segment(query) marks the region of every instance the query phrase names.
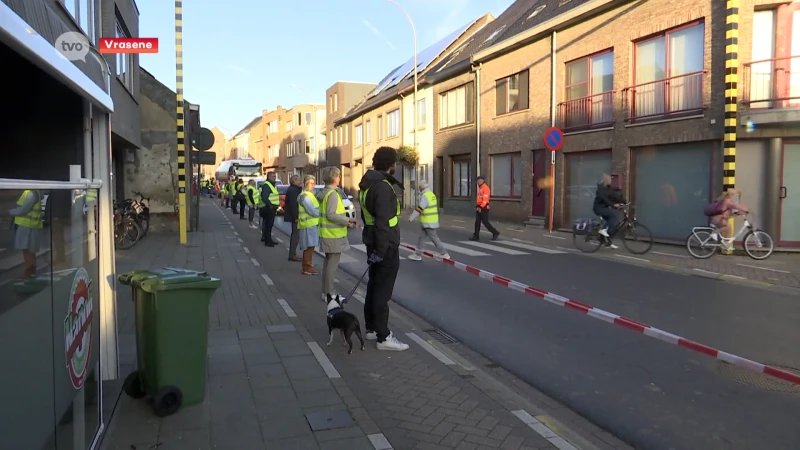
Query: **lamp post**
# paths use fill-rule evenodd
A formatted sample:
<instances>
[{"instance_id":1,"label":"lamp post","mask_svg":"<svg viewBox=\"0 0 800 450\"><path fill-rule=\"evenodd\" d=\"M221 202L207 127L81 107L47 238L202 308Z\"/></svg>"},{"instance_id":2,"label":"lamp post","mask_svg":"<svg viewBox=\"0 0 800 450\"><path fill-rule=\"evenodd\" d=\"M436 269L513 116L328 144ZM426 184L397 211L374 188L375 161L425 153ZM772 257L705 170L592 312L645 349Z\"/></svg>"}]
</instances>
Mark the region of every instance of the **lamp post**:
<instances>
[{"instance_id":1,"label":"lamp post","mask_svg":"<svg viewBox=\"0 0 800 450\"><path fill-rule=\"evenodd\" d=\"M406 10L399 4L393 0L386 0L390 3L394 5L402 11L407 18L411 26L413 34L414 50L413 60L414 68L413 81L414 85L413 102L413 146L415 153L417 150L417 123L418 107L417 103L418 87L418 77L417 32L413 20ZM417 187L419 180L416 180L419 168L415 164L414 169L413 177L417 182ZM416 195L411 194L412 203L416 202Z\"/></svg>"},{"instance_id":2,"label":"lamp post","mask_svg":"<svg viewBox=\"0 0 800 450\"><path fill-rule=\"evenodd\" d=\"M317 108L315 103L312 103L313 116L314 126L314 147L318 147L318 123ZM301 86L294 84L290 84L290 87L294 88L303 92L307 94L313 100L313 96L306 89ZM316 155L315 160L317 166L319 169L318 158L318 152L316 148L311 148L312 152Z\"/></svg>"}]
</instances>

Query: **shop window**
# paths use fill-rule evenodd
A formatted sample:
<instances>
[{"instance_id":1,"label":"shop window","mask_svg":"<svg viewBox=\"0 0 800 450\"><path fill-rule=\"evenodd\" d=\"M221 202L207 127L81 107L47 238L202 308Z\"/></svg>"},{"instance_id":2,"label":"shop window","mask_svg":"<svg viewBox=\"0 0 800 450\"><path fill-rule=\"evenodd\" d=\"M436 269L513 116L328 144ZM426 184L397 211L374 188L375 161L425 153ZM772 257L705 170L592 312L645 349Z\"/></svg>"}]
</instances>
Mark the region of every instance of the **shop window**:
<instances>
[{"instance_id":1,"label":"shop window","mask_svg":"<svg viewBox=\"0 0 800 450\"><path fill-rule=\"evenodd\" d=\"M511 153L513 154L491 155L491 182L492 196L497 197L517 198L521 197L522 177L522 165L520 153Z\"/></svg>"},{"instance_id":2,"label":"shop window","mask_svg":"<svg viewBox=\"0 0 800 450\"><path fill-rule=\"evenodd\" d=\"M529 71L524 71L496 81L496 112L497 116L508 113L528 109L529 105Z\"/></svg>"},{"instance_id":3,"label":"shop window","mask_svg":"<svg viewBox=\"0 0 800 450\"><path fill-rule=\"evenodd\" d=\"M611 151L565 153L566 169L566 177L564 197L565 201L566 225L571 225L577 218L591 218L595 216L593 212L593 204L598 184L604 174L611 174L612 168L612 155Z\"/></svg>"},{"instance_id":4,"label":"shop window","mask_svg":"<svg viewBox=\"0 0 800 450\"><path fill-rule=\"evenodd\" d=\"M467 197L471 196L472 191L471 160L469 156L452 157L452 166L451 193L452 197Z\"/></svg>"},{"instance_id":5,"label":"shop window","mask_svg":"<svg viewBox=\"0 0 800 450\"><path fill-rule=\"evenodd\" d=\"M685 239L692 227L708 224L708 218L704 216L703 209L711 199L712 175L712 163L715 143L704 142L690 144L655 146L639 148L632 150L633 199L637 218L652 230L654 237L679 240Z\"/></svg>"}]
</instances>

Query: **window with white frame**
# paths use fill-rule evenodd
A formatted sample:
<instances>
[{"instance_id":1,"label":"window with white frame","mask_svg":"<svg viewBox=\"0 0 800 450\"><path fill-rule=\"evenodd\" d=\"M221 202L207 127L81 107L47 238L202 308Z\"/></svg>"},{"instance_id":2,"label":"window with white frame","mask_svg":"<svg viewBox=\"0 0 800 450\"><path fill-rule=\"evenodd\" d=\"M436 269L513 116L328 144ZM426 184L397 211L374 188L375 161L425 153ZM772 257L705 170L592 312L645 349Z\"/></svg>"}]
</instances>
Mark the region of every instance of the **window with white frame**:
<instances>
[{"instance_id":1,"label":"window with white frame","mask_svg":"<svg viewBox=\"0 0 800 450\"><path fill-rule=\"evenodd\" d=\"M363 128L362 124L359 124L355 126L355 144L358 148L359 147L363 145Z\"/></svg>"},{"instance_id":2,"label":"window with white frame","mask_svg":"<svg viewBox=\"0 0 800 450\"><path fill-rule=\"evenodd\" d=\"M90 42L96 44L95 19L94 2L90 0L62 0L61 2L64 7L87 36Z\"/></svg>"},{"instance_id":3,"label":"window with white frame","mask_svg":"<svg viewBox=\"0 0 800 450\"><path fill-rule=\"evenodd\" d=\"M417 128L424 128L426 123L426 99L424 98L417 102Z\"/></svg>"},{"instance_id":4,"label":"window with white frame","mask_svg":"<svg viewBox=\"0 0 800 450\"><path fill-rule=\"evenodd\" d=\"M380 115L377 118L377 122L378 140L382 140L383 138L383 117L384 116Z\"/></svg>"},{"instance_id":5,"label":"window with white frame","mask_svg":"<svg viewBox=\"0 0 800 450\"><path fill-rule=\"evenodd\" d=\"M471 82L440 94L439 99L439 128L443 129L474 122L474 84Z\"/></svg>"},{"instance_id":6,"label":"window with white frame","mask_svg":"<svg viewBox=\"0 0 800 450\"><path fill-rule=\"evenodd\" d=\"M368 120L366 123L366 143L370 143L371 141L371 120Z\"/></svg>"},{"instance_id":7,"label":"window with white frame","mask_svg":"<svg viewBox=\"0 0 800 450\"><path fill-rule=\"evenodd\" d=\"M400 109L396 109L386 114L387 120L387 138L399 136L401 127L400 124Z\"/></svg>"},{"instance_id":8,"label":"window with white frame","mask_svg":"<svg viewBox=\"0 0 800 450\"><path fill-rule=\"evenodd\" d=\"M268 127L268 131L267 129L268 134L277 133L279 130L278 120L274 120L270 122L269 121Z\"/></svg>"},{"instance_id":9,"label":"window with white frame","mask_svg":"<svg viewBox=\"0 0 800 450\"><path fill-rule=\"evenodd\" d=\"M305 124L307 125L311 125L312 123L312 113L310 112L306 112L305 115Z\"/></svg>"},{"instance_id":10,"label":"window with white frame","mask_svg":"<svg viewBox=\"0 0 800 450\"><path fill-rule=\"evenodd\" d=\"M279 144L275 144L271 146L270 156L273 158L278 158L279 156L280 145Z\"/></svg>"},{"instance_id":11,"label":"window with white frame","mask_svg":"<svg viewBox=\"0 0 800 450\"><path fill-rule=\"evenodd\" d=\"M117 76L124 86L132 93L134 92L135 68L135 54L130 54L121 53L116 55L116 72ZM121 24L117 20L115 34L117 38L129 38L130 36L124 29Z\"/></svg>"},{"instance_id":12,"label":"window with white frame","mask_svg":"<svg viewBox=\"0 0 800 450\"><path fill-rule=\"evenodd\" d=\"M287 121L285 125L285 131L289 131L293 130L294 126L294 125L293 121Z\"/></svg>"},{"instance_id":13,"label":"window with white frame","mask_svg":"<svg viewBox=\"0 0 800 450\"><path fill-rule=\"evenodd\" d=\"M529 105L529 71L527 70L496 81L496 115L500 115L516 111L528 109Z\"/></svg>"}]
</instances>

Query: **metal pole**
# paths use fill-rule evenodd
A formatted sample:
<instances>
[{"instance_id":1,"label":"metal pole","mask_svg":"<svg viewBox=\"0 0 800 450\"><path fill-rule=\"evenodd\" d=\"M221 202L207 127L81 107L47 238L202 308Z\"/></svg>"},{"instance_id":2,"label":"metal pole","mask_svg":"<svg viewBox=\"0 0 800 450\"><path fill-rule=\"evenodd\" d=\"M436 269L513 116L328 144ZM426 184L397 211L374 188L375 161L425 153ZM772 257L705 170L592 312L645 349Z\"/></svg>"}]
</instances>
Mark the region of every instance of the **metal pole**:
<instances>
[{"instance_id":1,"label":"metal pole","mask_svg":"<svg viewBox=\"0 0 800 450\"><path fill-rule=\"evenodd\" d=\"M181 245L186 245L188 241L187 231L188 225L187 217L186 168L185 123L183 89L183 68L182 45L182 0L175 0L175 54L176 76L176 133L177 137L178 193L179 231L179 241Z\"/></svg>"},{"instance_id":2,"label":"metal pole","mask_svg":"<svg viewBox=\"0 0 800 450\"><path fill-rule=\"evenodd\" d=\"M413 57L414 71L413 76L414 90L412 102L413 102L413 147L415 152L417 152L418 140L417 135L418 103L417 105L418 91L418 62L417 39L417 34L414 22L406 10L399 4L393 0L386 0L400 9L407 18L411 26L413 34L413 39L414 53ZM412 178L417 182L415 187L418 187L419 180L416 180L418 172L418 161L414 168ZM416 200L416 195L411 195L412 204L415 204Z\"/></svg>"},{"instance_id":3,"label":"metal pole","mask_svg":"<svg viewBox=\"0 0 800 450\"><path fill-rule=\"evenodd\" d=\"M727 0L726 5L725 59L725 96L723 150L723 192L735 189L735 176L737 139L738 69L739 65L738 54L739 10L740 0ZM732 237L735 229L733 215L729 220L729 236ZM728 255L734 254L731 250L723 249L721 253Z\"/></svg>"}]
</instances>

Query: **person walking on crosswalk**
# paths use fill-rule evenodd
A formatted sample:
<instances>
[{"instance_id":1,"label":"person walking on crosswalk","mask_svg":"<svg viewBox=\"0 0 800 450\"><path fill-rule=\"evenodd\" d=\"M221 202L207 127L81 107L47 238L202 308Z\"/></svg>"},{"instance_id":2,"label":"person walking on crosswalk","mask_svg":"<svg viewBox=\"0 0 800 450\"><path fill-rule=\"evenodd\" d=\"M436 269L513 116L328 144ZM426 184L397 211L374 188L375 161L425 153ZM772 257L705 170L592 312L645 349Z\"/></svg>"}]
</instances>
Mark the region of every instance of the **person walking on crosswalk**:
<instances>
[{"instance_id":1,"label":"person walking on crosswalk","mask_svg":"<svg viewBox=\"0 0 800 450\"><path fill-rule=\"evenodd\" d=\"M447 252L438 235L439 221L439 211L437 198L431 190L427 181L423 180L419 184L420 193L417 207L410 217L408 222L412 222L419 217L422 233L418 239L416 252L408 256L408 259L418 261L422 260L421 252L426 238L431 240L435 247L437 252L445 259L450 259L450 255Z\"/></svg>"},{"instance_id":2,"label":"person walking on crosswalk","mask_svg":"<svg viewBox=\"0 0 800 450\"><path fill-rule=\"evenodd\" d=\"M489 222L490 199L491 193L489 186L485 183L485 179L482 175L477 178L477 183L478 191L476 201L476 214L474 232L473 236L470 237L470 241L479 241L481 224L489 231L492 233L492 240L496 241L501 233Z\"/></svg>"}]
</instances>

